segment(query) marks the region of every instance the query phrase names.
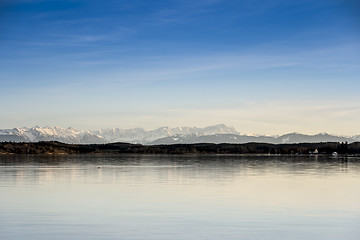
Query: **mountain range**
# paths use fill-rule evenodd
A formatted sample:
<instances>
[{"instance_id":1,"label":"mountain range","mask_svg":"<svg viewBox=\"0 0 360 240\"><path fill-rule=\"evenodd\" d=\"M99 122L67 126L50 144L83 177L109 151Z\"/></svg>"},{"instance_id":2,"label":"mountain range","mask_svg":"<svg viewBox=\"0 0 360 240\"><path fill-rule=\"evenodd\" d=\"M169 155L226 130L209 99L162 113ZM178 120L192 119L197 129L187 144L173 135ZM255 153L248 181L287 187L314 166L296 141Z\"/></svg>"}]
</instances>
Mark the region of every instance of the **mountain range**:
<instances>
[{"instance_id":1,"label":"mountain range","mask_svg":"<svg viewBox=\"0 0 360 240\"><path fill-rule=\"evenodd\" d=\"M300 143L307 142L311 143L316 142L353 142L360 141L360 135L356 135L351 137L336 136L324 133L313 135L308 135L297 133L291 133L279 136L264 136L260 135L256 136L244 134L240 134L235 128L221 124L201 128L193 127L175 127L177 128L162 127L148 131L142 128L123 129L117 128L104 129L95 131L87 130L78 130L73 128L49 127L28 127L8 129L0 129L0 142L8 141L19 142L57 141L67 143L95 144L117 142L137 143L150 145L161 144L181 144L204 143L242 143L255 142L279 144L284 143Z\"/></svg>"}]
</instances>

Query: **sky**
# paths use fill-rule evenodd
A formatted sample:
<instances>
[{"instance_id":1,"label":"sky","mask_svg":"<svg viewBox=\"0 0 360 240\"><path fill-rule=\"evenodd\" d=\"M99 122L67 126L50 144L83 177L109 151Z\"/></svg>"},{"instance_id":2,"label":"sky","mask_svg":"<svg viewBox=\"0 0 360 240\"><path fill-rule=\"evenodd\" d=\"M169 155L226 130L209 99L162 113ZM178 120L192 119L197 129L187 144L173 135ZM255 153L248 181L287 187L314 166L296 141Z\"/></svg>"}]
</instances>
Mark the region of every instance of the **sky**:
<instances>
[{"instance_id":1,"label":"sky","mask_svg":"<svg viewBox=\"0 0 360 240\"><path fill-rule=\"evenodd\" d=\"M240 133L279 134L294 132L313 134L324 132L340 135L354 135L360 132L360 3L355 0L245 0L241 1L225 0L87 0L1 0L0 7L0 128L43 126L75 127L79 129L126 128L140 127L152 129L162 126L194 126L201 127L222 123L235 127Z\"/></svg>"}]
</instances>

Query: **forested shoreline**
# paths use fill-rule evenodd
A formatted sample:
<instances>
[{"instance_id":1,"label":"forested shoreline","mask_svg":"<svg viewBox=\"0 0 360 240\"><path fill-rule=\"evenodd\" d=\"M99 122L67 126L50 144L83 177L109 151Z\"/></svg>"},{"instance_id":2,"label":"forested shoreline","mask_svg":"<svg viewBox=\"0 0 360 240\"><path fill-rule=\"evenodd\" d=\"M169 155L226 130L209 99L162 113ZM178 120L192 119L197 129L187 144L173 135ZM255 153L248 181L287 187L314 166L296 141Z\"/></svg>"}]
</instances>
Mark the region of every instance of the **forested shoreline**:
<instances>
[{"instance_id":1,"label":"forested shoreline","mask_svg":"<svg viewBox=\"0 0 360 240\"><path fill-rule=\"evenodd\" d=\"M360 142L350 143L342 142L310 143L288 144L249 143L243 144L229 144L225 143L221 144L204 143L192 144L155 145L147 145L124 143L94 144L67 144L55 141L48 141L44 142L0 142L0 154L111 154L125 154L123 153L132 154L292 154L296 155L301 154L332 154L335 152L339 154L360 154Z\"/></svg>"}]
</instances>

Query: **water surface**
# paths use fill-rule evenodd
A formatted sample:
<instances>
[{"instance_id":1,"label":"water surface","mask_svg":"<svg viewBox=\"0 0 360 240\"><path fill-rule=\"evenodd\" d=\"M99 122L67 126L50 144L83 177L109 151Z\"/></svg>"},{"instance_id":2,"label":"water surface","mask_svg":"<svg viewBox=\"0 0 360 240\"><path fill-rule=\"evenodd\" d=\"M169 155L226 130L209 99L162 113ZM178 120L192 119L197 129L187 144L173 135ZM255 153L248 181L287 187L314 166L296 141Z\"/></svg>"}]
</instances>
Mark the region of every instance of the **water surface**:
<instances>
[{"instance_id":1,"label":"water surface","mask_svg":"<svg viewBox=\"0 0 360 240\"><path fill-rule=\"evenodd\" d=\"M181 240L272 239L296 240L305 239L360 239L360 158L333 158L318 156L309 157L196 155L173 156L159 155L71 155L69 156L0 156L0 239L127 239Z\"/></svg>"}]
</instances>

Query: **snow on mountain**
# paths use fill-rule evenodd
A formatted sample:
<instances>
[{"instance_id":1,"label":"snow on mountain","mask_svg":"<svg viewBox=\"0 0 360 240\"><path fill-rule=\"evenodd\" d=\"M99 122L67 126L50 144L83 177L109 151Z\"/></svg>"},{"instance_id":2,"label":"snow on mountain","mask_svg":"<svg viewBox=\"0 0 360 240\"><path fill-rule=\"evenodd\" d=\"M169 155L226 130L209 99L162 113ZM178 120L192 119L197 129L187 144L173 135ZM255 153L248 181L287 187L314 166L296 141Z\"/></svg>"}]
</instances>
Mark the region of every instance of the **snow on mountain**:
<instances>
[{"instance_id":1,"label":"snow on mountain","mask_svg":"<svg viewBox=\"0 0 360 240\"><path fill-rule=\"evenodd\" d=\"M233 134L221 134L205 135L189 134L191 135L169 137L158 139L150 143L151 145L172 144L182 144L205 143L231 143L238 144L252 142L260 142L275 143L276 139L272 137L260 136L253 136Z\"/></svg>"},{"instance_id":2,"label":"snow on mountain","mask_svg":"<svg viewBox=\"0 0 360 240\"><path fill-rule=\"evenodd\" d=\"M206 127L200 130L200 132L204 135L222 134L240 134L239 131L238 133L234 127L230 127L223 124L219 124L217 125Z\"/></svg>"},{"instance_id":3,"label":"snow on mountain","mask_svg":"<svg viewBox=\"0 0 360 240\"><path fill-rule=\"evenodd\" d=\"M28 127L20 128L8 129L0 130L0 141L5 135L12 136L17 136L17 141L26 141L30 142L41 141L58 141L66 143L104 143L106 142L104 138L95 134L91 133L88 131L83 131L77 130L73 128L69 128L65 129L60 127L43 127L35 126L37 127L27 128Z\"/></svg>"},{"instance_id":4,"label":"snow on mountain","mask_svg":"<svg viewBox=\"0 0 360 240\"><path fill-rule=\"evenodd\" d=\"M147 131L141 128L127 129L121 129L117 128L98 130L93 133L100 135L106 139L110 142L122 142L139 143L146 144L154 141L158 139L173 136L184 136L193 134L200 135L204 135L221 134L230 133L239 134L233 127L229 127L223 124L216 125L203 128L192 127L180 127L170 128L165 126L153 130Z\"/></svg>"},{"instance_id":5,"label":"snow on mountain","mask_svg":"<svg viewBox=\"0 0 360 240\"><path fill-rule=\"evenodd\" d=\"M325 133L313 135L308 135L296 133L292 133L279 136L241 135L235 128L227 126L223 124L219 124L202 128L192 127L174 127L176 128L162 127L148 131L141 128L125 129L116 128L104 129L95 131L85 130L79 130L72 128L50 127L37 127L26 128L0 129L0 141L26 141L30 142L35 141L58 141L66 143L99 143L122 142L149 144L164 144L187 143L200 143L204 142L211 143L236 143L259 142L272 143L276 144L285 143L316 142L349 142L360 141L360 135L349 138L330 135Z\"/></svg>"},{"instance_id":6,"label":"snow on mountain","mask_svg":"<svg viewBox=\"0 0 360 240\"><path fill-rule=\"evenodd\" d=\"M194 134L192 135L169 137L161 138L154 141L149 144L155 145L160 144L181 144L204 143L230 143L239 144L252 142L261 143L284 144L302 143L329 142L348 142L350 143L356 141L355 139L343 137L334 136L327 134L307 135L296 133L290 133L278 137L264 136L251 136L247 135L225 134L203 135L199 136Z\"/></svg>"},{"instance_id":7,"label":"snow on mountain","mask_svg":"<svg viewBox=\"0 0 360 240\"><path fill-rule=\"evenodd\" d=\"M96 131L93 131L94 134L101 136L108 142L130 142L132 143L141 142L143 137L146 132L145 130L141 128L125 129L116 128L113 128L109 129L104 129Z\"/></svg>"},{"instance_id":8,"label":"snow on mountain","mask_svg":"<svg viewBox=\"0 0 360 240\"><path fill-rule=\"evenodd\" d=\"M120 142L141 143L145 144L156 140L162 138L176 135L185 136L191 134L206 135L228 133L237 133L233 127L229 127L223 124L220 124L203 128L177 127L176 128L162 127L149 131L147 131L141 128L125 129L115 128L92 131L87 130L83 131L72 128L50 127L40 127L38 126L29 128L27 127L22 128L6 129L0 130L0 141L58 141L68 143L99 143Z\"/></svg>"},{"instance_id":9,"label":"snow on mountain","mask_svg":"<svg viewBox=\"0 0 360 240\"><path fill-rule=\"evenodd\" d=\"M355 135L357 136L353 136L352 139L354 139L356 141L360 141L360 135Z\"/></svg>"},{"instance_id":10,"label":"snow on mountain","mask_svg":"<svg viewBox=\"0 0 360 240\"><path fill-rule=\"evenodd\" d=\"M292 144L293 143L303 143L308 142L306 143L323 142L353 142L356 140L349 138L336 136L330 135L326 133L322 133L314 135L308 135L296 133L289 133L291 134L286 134L281 136L277 138L279 144L280 143Z\"/></svg>"}]
</instances>

